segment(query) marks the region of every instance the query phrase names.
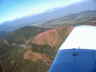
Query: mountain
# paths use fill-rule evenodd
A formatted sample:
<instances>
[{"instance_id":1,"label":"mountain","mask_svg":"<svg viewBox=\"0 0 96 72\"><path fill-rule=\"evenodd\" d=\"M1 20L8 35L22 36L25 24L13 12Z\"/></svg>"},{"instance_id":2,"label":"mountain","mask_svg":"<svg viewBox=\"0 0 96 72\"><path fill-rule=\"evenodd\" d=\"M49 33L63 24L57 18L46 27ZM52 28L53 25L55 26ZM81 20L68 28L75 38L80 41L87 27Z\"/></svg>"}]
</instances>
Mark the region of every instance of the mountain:
<instances>
[{"instance_id":1,"label":"mountain","mask_svg":"<svg viewBox=\"0 0 96 72\"><path fill-rule=\"evenodd\" d=\"M27 27L23 27L16 30L12 32L8 32L7 38L5 38L11 42L21 43L25 43L25 41L31 38L32 38L39 33L43 32L48 30L50 28L43 28L32 26L25 26Z\"/></svg>"},{"instance_id":2,"label":"mountain","mask_svg":"<svg viewBox=\"0 0 96 72\"><path fill-rule=\"evenodd\" d=\"M46 30L53 28L55 28L69 25L82 24L96 24L96 11L85 11L83 12L72 14L65 16L64 16L50 20L47 21L43 23L39 24L33 24L29 26L27 23L28 26L21 27L15 26L14 27L14 23L11 27L11 24L5 24L7 25L4 24L0 26L0 39L3 39L7 37L8 39L8 32L10 36L11 35L10 37L9 35L9 38L13 39L17 39L18 40L17 38L20 38L22 40L25 40L23 38L27 38L25 37L29 38L27 37L43 31ZM22 26L23 26L23 24L19 24ZM13 33L14 36L12 36ZM25 22L24 24L26 24ZM21 38L19 37L23 37Z\"/></svg>"},{"instance_id":3,"label":"mountain","mask_svg":"<svg viewBox=\"0 0 96 72\"><path fill-rule=\"evenodd\" d=\"M52 20L66 16L70 14L73 14L82 12L87 11L91 11L96 10L96 3L95 5L96 2L93 0L86 0L86 1L78 3L68 6L60 8L55 8L52 10L48 10L47 12L40 14L36 15L32 16L34 15L30 16L27 16L20 19L15 20L7 22L4 23L0 25L0 31L8 31L6 32L10 31L13 31L22 27L27 26L32 26L33 24L40 25L38 24L43 24L48 21Z\"/></svg>"},{"instance_id":4,"label":"mountain","mask_svg":"<svg viewBox=\"0 0 96 72\"><path fill-rule=\"evenodd\" d=\"M2 40L0 38L0 60L2 63L1 62L0 67L2 64L2 70L3 68L4 72L23 72L21 71L26 72L38 72L38 69L39 71L40 72L46 72L44 71L48 70L49 65L51 62L51 60L49 56L48 55L33 51L32 52L31 54L31 50L28 49L26 45L27 41L31 39L36 36L36 35L40 33L49 30L46 28L41 28L33 26L31 27L32 26L27 26L25 27L24 27L14 31L15 32L8 32L7 38L6 38ZM42 69L39 69L40 67L41 65ZM37 57L35 56L39 56L39 58ZM43 45L42 47L44 47ZM30 61L29 59L30 57Z\"/></svg>"},{"instance_id":5,"label":"mountain","mask_svg":"<svg viewBox=\"0 0 96 72\"><path fill-rule=\"evenodd\" d=\"M57 47L63 42L61 41L65 41L64 40L73 27L74 26L62 26L64 27L60 27L48 30L44 32L42 32L38 34L32 39L30 40L32 40L31 43L37 45L46 45L46 44L50 46L52 48L57 48L55 47L59 48Z\"/></svg>"},{"instance_id":6,"label":"mountain","mask_svg":"<svg viewBox=\"0 0 96 72\"><path fill-rule=\"evenodd\" d=\"M65 25L69 25L82 24L91 24L95 23L96 25L96 11L86 11L78 13L68 15L66 16L62 16L62 17L51 20L47 21L44 23L36 25L33 26L36 26L40 27L49 28L60 27Z\"/></svg>"},{"instance_id":7,"label":"mountain","mask_svg":"<svg viewBox=\"0 0 96 72\"><path fill-rule=\"evenodd\" d=\"M3 40L0 40L0 55L2 59L3 70L5 70L5 72L22 72L20 71L27 72L46 72L49 68L52 62L52 60L53 60L58 48L60 45L64 40L69 33L73 28L73 26L66 26L54 28L53 29L47 28L49 29L45 28L36 27L30 26L26 26L28 27L25 27L18 29L17 30L13 32L9 32L8 35L8 39L6 40L7 39Z\"/></svg>"}]
</instances>

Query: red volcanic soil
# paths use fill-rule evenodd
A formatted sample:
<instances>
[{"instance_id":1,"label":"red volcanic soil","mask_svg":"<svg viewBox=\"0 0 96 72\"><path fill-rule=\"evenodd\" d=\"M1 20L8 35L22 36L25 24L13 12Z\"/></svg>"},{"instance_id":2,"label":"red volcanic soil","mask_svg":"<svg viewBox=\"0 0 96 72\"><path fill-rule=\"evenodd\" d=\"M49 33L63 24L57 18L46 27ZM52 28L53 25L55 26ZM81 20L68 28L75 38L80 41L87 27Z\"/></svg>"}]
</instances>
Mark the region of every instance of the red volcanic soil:
<instances>
[{"instance_id":1,"label":"red volcanic soil","mask_svg":"<svg viewBox=\"0 0 96 72\"><path fill-rule=\"evenodd\" d=\"M44 62L45 64L50 65L52 61L51 60L48 55L39 53L37 52L32 52L32 50L28 49L24 54L24 59L26 60L30 60L35 62L40 61Z\"/></svg>"},{"instance_id":2,"label":"red volcanic soil","mask_svg":"<svg viewBox=\"0 0 96 72\"><path fill-rule=\"evenodd\" d=\"M63 39L70 33L73 28L73 26L63 26L65 27L60 27L46 31L41 33L34 37L32 41L30 41L34 44L41 45L45 45L46 44L52 47L56 47L56 46L60 45L61 42L65 40Z\"/></svg>"},{"instance_id":3,"label":"red volcanic soil","mask_svg":"<svg viewBox=\"0 0 96 72\"><path fill-rule=\"evenodd\" d=\"M25 49L27 49L24 53L24 59L26 60L30 60L35 62L40 61L44 62L45 64L50 65L52 61L52 60L48 54L38 52L37 50L37 52L33 50L33 47L30 47L30 44L34 44L38 46L34 49L38 48L36 49L40 48L39 47L47 44L48 45L52 48L57 48L64 40L67 35L72 31L73 27L74 26L63 26L65 27L60 27L53 29L47 30L49 31L42 32L38 34L30 41L30 40L28 41L29 47ZM50 49L49 51L51 52Z\"/></svg>"}]
</instances>

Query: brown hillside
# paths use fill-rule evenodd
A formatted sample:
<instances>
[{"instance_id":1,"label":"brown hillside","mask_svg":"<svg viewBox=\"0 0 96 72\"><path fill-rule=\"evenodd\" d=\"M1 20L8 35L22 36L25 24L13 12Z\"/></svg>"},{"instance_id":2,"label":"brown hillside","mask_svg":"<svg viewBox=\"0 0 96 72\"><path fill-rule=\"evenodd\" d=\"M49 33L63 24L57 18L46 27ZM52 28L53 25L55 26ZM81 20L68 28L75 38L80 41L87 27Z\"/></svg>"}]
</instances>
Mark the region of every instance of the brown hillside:
<instances>
[{"instance_id":1,"label":"brown hillside","mask_svg":"<svg viewBox=\"0 0 96 72\"><path fill-rule=\"evenodd\" d=\"M48 65L52 64L51 63L51 61L48 55L39 53L37 52L32 52L32 50L28 49L30 50L27 50L24 54L24 59L26 60L30 60L34 62L41 61Z\"/></svg>"},{"instance_id":2,"label":"brown hillside","mask_svg":"<svg viewBox=\"0 0 96 72\"><path fill-rule=\"evenodd\" d=\"M38 34L33 38L32 39L27 41L26 44L27 44L25 48L23 57L25 61L31 61L32 63L37 63L38 67L37 71L38 69L41 70L44 70L40 72L44 72L48 70L56 54L57 50L59 46L66 37L71 31L73 28L73 26L63 26L65 27L60 27L48 30L49 31L42 32ZM42 69L40 68L40 69L38 68L40 67L42 67ZM37 64L33 64L35 65Z\"/></svg>"},{"instance_id":3,"label":"brown hillside","mask_svg":"<svg viewBox=\"0 0 96 72\"><path fill-rule=\"evenodd\" d=\"M69 33L72 29L74 27L70 26L64 27L66 26L62 27L60 27L46 31L41 33L34 37L34 38L31 42L31 43L39 45L46 45L46 44L52 47L53 48L54 47L58 47L58 45L60 45L63 40L64 42L64 39Z\"/></svg>"}]
</instances>

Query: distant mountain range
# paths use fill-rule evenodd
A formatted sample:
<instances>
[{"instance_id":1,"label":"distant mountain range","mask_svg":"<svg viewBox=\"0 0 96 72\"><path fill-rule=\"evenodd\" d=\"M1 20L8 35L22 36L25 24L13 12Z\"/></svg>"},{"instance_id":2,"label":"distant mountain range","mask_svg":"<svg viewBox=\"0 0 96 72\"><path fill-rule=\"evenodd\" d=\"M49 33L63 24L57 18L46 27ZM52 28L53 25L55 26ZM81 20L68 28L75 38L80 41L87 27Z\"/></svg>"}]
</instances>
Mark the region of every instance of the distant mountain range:
<instances>
[{"instance_id":1,"label":"distant mountain range","mask_svg":"<svg viewBox=\"0 0 96 72\"><path fill-rule=\"evenodd\" d=\"M69 16L62 16L62 17L51 20L44 22L46 23L38 24L39 25L35 24L35 26L37 26L47 28L51 28L58 27L66 25L70 25L81 24L91 24L95 23L96 25L96 11L86 11L78 13L67 15Z\"/></svg>"},{"instance_id":2,"label":"distant mountain range","mask_svg":"<svg viewBox=\"0 0 96 72\"><path fill-rule=\"evenodd\" d=\"M71 20L72 22L73 18L74 18L78 20L82 18L86 19L85 18L87 17L83 17L88 15L89 17L90 15L94 16L95 15L96 17L96 10L95 12L96 8L95 2L96 3L94 0L87 0L89 1L86 0L86 1L79 3L74 4L66 7L58 8L53 9L55 10L50 10L44 13L32 16L27 16L20 19L15 20L7 22L4 22L4 23L0 25L0 31L7 31L7 32L16 30L16 29L26 26L33 26L31 25L41 26L39 24L47 25L47 27L49 23L51 24L55 23L54 24L56 23L56 26L58 24L58 20L62 21L62 20L66 21L65 20L69 21L67 20ZM66 24L68 23L64 22L62 22ZM51 21L52 23L49 22ZM54 21L55 20L57 21Z\"/></svg>"}]
</instances>

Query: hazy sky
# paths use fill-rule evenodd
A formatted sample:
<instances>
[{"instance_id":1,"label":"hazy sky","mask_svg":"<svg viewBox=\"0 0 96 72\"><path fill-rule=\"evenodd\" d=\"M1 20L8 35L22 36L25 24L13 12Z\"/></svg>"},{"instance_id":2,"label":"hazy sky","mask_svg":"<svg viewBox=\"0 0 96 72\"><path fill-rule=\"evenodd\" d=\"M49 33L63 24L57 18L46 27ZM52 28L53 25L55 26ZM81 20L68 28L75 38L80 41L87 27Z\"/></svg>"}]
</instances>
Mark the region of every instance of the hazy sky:
<instances>
[{"instance_id":1,"label":"hazy sky","mask_svg":"<svg viewBox=\"0 0 96 72\"><path fill-rule=\"evenodd\" d=\"M61 7L67 6L72 4L75 3L82 1L84 0L0 0L0 23L4 22L5 21L11 20L22 17L23 16L28 16L41 13L49 10L50 9Z\"/></svg>"}]
</instances>

